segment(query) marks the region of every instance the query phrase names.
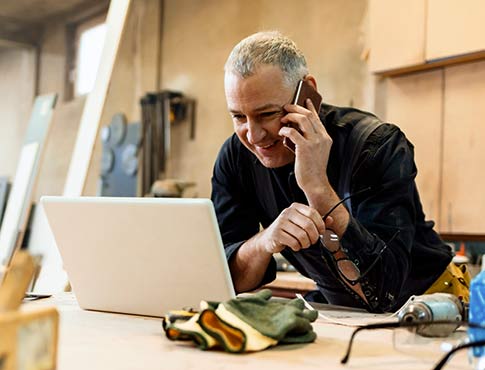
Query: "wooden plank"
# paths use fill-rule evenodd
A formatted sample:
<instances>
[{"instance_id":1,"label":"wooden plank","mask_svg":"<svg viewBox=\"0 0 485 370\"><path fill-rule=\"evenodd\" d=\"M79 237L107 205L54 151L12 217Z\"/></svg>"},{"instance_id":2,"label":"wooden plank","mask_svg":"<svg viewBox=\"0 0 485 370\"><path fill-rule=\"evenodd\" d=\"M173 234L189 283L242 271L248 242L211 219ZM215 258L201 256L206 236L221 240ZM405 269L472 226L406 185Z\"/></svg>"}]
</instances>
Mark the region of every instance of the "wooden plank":
<instances>
[{"instance_id":1,"label":"wooden plank","mask_svg":"<svg viewBox=\"0 0 485 370\"><path fill-rule=\"evenodd\" d=\"M483 170L483 163L485 163L485 152L482 147L485 142L485 127L481 121L485 114L485 107L483 103L485 95L485 61L447 68L445 72L444 125L443 187L442 200L442 224L441 231L446 233L485 234L485 220L483 216L484 204L485 174Z\"/></svg>"},{"instance_id":2,"label":"wooden plank","mask_svg":"<svg viewBox=\"0 0 485 370\"><path fill-rule=\"evenodd\" d=\"M441 169L442 103L442 72L440 70L387 79L386 121L397 124L415 146L415 160L418 168L417 183L426 217L436 221L439 230Z\"/></svg>"},{"instance_id":3,"label":"wooden plank","mask_svg":"<svg viewBox=\"0 0 485 370\"><path fill-rule=\"evenodd\" d=\"M370 0L369 5L369 14L370 24L369 35L371 51L370 52L369 67L372 72L378 72L413 65L424 63L425 59L425 36L426 2L422 0Z\"/></svg>"},{"instance_id":4,"label":"wooden plank","mask_svg":"<svg viewBox=\"0 0 485 370\"><path fill-rule=\"evenodd\" d=\"M111 2L107 18L107 28L105 41L95 84L92 92L88 95L81 119L80 125L64 189L64 195L73 196L82 196L85 185L93 150L99 129L101 117L110 84L113 68L115 63L123 33L131 1L132 0L118 0Z\"/></svg>"},{"instance_id":5,"label":"wooden plank","mask_svg":"<svg viewBox=\"0 0 485 370\"><path fill-rule=\"evenodd\" d=\"M465 2L454 0L427 0L427 27L426 50L425 56L426 60L433 60L446 57L485 50L485 22L482 21L485 17L485 2L482 0L468 0Z\"/></svg>"}]
</instances>

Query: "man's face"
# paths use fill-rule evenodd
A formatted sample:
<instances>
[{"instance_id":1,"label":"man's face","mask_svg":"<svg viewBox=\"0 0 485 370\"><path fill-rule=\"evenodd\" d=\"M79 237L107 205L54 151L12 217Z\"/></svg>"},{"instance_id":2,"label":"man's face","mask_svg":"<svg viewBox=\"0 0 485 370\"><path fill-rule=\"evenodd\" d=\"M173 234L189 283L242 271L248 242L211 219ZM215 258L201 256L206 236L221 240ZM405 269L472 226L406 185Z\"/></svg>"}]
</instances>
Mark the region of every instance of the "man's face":
<instances>
[{"instance_id":1,"label":"man's face","mask_svg":"<svg viewBox=\"0 0 485 370\"><path fill-rule=\"evenodd\" d=\"M283 78L283 73L279 67L271 66L260 66L255 74L247 78L243 78L236 74L228 72L225 76L225 91L228 108L233 120L235 132L239 139L259 160L265 167L274 168L283 166L294 161L294 154L283 145L283 137L277 134L282 126L281 119L286 113L283 108L285 104L290 103L294 93L294 88L288 87Z\"/></svg>"}]
</instances>

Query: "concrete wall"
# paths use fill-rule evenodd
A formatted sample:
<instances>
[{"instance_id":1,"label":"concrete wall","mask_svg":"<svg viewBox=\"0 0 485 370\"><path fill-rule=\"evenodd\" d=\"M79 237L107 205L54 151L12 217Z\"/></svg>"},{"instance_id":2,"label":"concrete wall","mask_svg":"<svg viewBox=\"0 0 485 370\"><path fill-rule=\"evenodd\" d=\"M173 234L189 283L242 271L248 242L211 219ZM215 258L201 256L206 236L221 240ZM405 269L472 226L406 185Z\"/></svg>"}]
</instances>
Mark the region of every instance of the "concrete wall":
<instances>
[{"instance_id":1,"label":"concrete wall","mask_svg":"<svg viewBox=\"0 0 485 370\"><path fill-rule=\"evenodd\" d=\"M203 0L166 0L164 8L162 50L162 88L179 90L198 100L196 141L189 141L188 123L173 127L173 144L168 176L197 182L197 194L206 197L210 195L210 181L212 166L221 144L232 132L232 124L226 108L223 86L223 65L234 44L250 34L262 30L276 29L291 37L305 54L311 73L315 75L325 101L339 105L352 105L365 109L372 109L373 82L370 78L365 63L360 57L365 47L364 32L366 25L366 11L367 1L363 0L244 0Z\"/></svg>"}]
</instances>

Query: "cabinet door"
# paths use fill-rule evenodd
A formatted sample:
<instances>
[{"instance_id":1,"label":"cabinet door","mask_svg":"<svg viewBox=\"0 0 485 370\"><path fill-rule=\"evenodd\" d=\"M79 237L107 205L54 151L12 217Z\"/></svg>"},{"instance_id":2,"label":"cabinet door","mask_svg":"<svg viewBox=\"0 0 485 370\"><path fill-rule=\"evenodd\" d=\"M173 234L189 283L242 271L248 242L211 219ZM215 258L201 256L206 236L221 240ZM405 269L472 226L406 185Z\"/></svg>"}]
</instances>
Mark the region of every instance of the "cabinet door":
<instances>
[{"instance_id":1,"label":"cabinet door","mask_svg":"<svg viewBox=\"0 0 485 370\"><path fill-rule=\"evenodd\" d=\"M415 146L415 160L418 170L416 181L426 217L435 221L439 230L440 201L439 197L440 191L442 116L441 106L442 100L442 69L429 72L425 72L387 79L386 91L386 120L399 126L406 136Z\"/></svg>"},{"instance_id":2,"label":"cabinet door","mask_svg":"<svg viewBox=\"0 0 485 370\"><path fill-rule=\"evenodd\" d=\"M427 0L428 5L426 49L426 61L457 55L484 50L485 48L485 17L485 1L481 0L468 0L464 1L452 0Z\"/></svg>"},{"instance_id":3,"label":"cabinet door","mask_svg":"<svg viewBox=\"0 0 485 370\"><path fill-rule=\"evenodd\" d=\"M370 29L369 28L370 50L369 68L373 72L378 72L424 63L425 59L425 44L426 2L422 0L370 0L369 7Z\"/></svg>"},{"instance_id":4,"label":"cabinet door","mask_svg":"<svg viewBox=\"0 0 485 370\"><path fill-rule=\"evenodd\" d=\"M444 137L442 211L442 231L453 233L485 233L485 123L485 62L477 62L459 66L447 68L445 72L444 123Z\"/></svg>"}]
</instances>

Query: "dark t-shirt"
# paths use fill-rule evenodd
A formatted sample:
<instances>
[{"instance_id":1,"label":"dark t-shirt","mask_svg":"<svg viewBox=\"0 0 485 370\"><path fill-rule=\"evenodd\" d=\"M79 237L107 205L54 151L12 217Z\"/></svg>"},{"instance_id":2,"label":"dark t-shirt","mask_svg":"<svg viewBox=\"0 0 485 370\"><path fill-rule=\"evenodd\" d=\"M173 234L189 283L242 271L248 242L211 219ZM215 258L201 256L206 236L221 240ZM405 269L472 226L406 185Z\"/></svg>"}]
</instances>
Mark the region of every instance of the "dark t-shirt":
<instances>
[{"instance_id":1,"label":"dark t-shirt","mask_svg":"<svg viewBox=\"0 0 485 370\"><path fill-rule=\"evenodd\" d=\"M359 268L361 272L371 268L360 282L369 305L343 283L328 258L322 258L322 251L318 244L296 253L287 247L281 252L295 267L299 272L315 281L320 291L330 303L365 308L372 311L391 311L397 309L413 294L422 294L444 270L451 260L451 251L433 230L434 222L426 222L415 182L416 170L412 145L395 125L385 123L379 126L366 140L352 173L350 193L355 193L367 187L371 189L352 198L352 211L348 227L341 240L342 247L348 256ZM227 258L231 259L241 245L259 231L261 225L266 229L292 201L308 204L304 193L297 185L293 171L294 163L279 168L271 169L264 167L252 153L242 145L236 135L232 135L222 146L215 165L212 180L212 196L225 248ZM350 108L341 108L323 104L320 113L320 117L333 141L327 168L327 175L333 188L337 191L341 170L340 166L349 134L356 123L371 114ZM261 284L269 283L276 276L276 262L271 260ZM398 229L398 234L380 254L386 242L390 240Z\"/></svg>"}]
</instances>

